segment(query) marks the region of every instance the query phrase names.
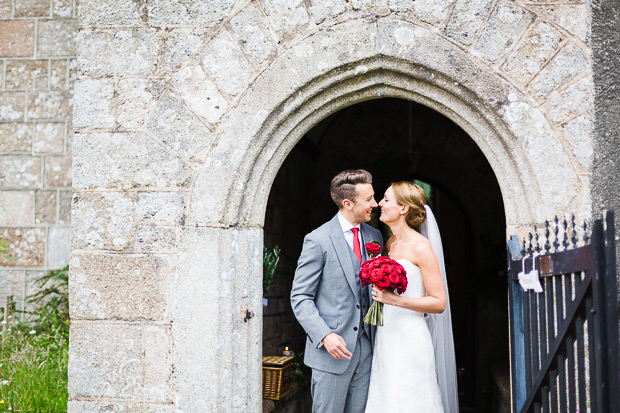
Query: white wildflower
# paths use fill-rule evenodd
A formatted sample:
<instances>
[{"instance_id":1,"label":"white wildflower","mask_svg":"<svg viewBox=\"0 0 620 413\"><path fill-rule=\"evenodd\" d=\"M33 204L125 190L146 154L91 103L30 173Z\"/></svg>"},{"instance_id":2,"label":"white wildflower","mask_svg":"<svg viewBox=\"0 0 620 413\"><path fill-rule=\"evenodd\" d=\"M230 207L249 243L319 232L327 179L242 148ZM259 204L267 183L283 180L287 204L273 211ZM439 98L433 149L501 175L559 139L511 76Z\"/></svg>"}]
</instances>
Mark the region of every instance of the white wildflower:
<instances>
[{"instance_id":1,"label":"white wildflower","mask_svg":"<svg viewBox=\"0 0 620 413\"><path fill-rule=\"evenodd\" d=\"M4 386L8 386L10 383L10 381L8 380L2 380L1 385Z\"/></svg>"},{"instance_id":2,"label":"white wildflower","mask_svg":"<svg viewBox=\"0 0 620 413\"><path fill-rule=\"evenodd\" d=\"M34 330L30 330L29 333L31 335L37 334L35 333L37 332L33 329Z\"/></svg>"}]
</instances>

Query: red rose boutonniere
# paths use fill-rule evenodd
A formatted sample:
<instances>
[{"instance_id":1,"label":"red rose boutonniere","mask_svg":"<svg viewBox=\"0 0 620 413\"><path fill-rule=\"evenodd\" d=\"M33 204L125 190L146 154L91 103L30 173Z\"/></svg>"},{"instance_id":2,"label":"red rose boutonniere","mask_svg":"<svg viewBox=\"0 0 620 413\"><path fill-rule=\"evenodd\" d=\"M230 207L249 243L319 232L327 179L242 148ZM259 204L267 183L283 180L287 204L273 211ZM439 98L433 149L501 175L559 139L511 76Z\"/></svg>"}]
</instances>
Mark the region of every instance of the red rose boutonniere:
<instances>
[{"instance_id":1,"label":"red rose boutonniere","mask_svg":"<svg viewBox=\"0 0 620 413\"><path fill-rule=\"evenodd\" d=\"M381 246L378 242L374 241L365 244L365 247L370 258L377 256L381 253Z\"/></svg>"}]
</instances>

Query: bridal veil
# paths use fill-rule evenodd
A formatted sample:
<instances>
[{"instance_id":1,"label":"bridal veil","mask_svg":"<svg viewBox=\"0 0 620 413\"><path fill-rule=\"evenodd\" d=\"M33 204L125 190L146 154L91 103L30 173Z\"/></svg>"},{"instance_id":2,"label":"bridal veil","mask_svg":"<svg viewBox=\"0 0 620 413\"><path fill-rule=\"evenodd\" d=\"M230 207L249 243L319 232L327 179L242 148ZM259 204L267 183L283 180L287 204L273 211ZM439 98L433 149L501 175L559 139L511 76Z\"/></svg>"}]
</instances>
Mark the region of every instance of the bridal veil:
<instances>
[{"instance_id":1,"label":"bridal veil","mask_svg":"<svg viewBox=\"0 0 620 413\"><path fill-rule=\"evenodd\" d=\"M456 365L450 306L442 243L436 219L430 208L426 204L426 221L422 224L420 231L429 241L438 261L446 293L447 302L445 310L440 314L430 314L427 321L433 343L434 349L438 382L445 413L457 413L459 409Z\"/></svg>"}]
</instances>

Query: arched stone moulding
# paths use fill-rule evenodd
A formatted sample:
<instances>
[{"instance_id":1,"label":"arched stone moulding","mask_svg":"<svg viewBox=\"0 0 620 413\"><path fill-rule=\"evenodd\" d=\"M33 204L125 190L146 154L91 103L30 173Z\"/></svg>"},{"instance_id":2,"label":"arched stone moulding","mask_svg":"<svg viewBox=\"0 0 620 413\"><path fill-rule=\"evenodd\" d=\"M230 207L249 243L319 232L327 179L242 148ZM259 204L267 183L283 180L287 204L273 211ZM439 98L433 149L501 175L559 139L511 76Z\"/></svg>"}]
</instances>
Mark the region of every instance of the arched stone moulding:
<instances>
[{"instance_id":1,"label":"arched stone moulding","mask_svg":"<svg viewBox=\"0 0 620 413\"><path fill-rule=\"evenodd\" d=\"M337 24L301 40L281 55L258 76L221 125L218 142L206 157L203 169L199 172L192 192L189 222L197 225L218 226L262 227L269 190L277 171L289 152L308 130L331 113L364 100L386 97L396 97L416 101L441 112L464 129L480 147L494 170L502 190L508 227L543 221L555 212L575 209L575 196L582 185L569 156L533 99L524 93L480 59L470 54L431 30L404 21L384 18L371 25L367 22L349 21Z\"/></svg>"}]
</instances>

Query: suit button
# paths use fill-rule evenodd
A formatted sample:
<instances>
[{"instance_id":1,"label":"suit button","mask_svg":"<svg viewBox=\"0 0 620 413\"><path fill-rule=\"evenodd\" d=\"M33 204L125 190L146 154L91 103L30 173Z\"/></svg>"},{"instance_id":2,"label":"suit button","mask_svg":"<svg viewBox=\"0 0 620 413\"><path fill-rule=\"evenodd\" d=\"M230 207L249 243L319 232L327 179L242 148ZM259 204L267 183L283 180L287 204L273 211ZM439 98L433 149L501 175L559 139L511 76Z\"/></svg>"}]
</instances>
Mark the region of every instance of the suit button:
<instances>
[{"instance_id":1,"label":"suit button","mask_svg":"<svg viewBox=\"0 0 620 413\"><path fill-rule=\"evenodd\" d=\"M353 328L355 332L356 331L358 330L358 327L355 327Z\"/></svg>"},{"instance_id":2,"label":"suit button","mask_svg":"<svg viewBox=\"0 0 620 413\"><path fill-rule=\"evenodd\" d=\"M356 308L359 309L361 307L358 305L356 305Z\"/></svg>"}]
</instances>

